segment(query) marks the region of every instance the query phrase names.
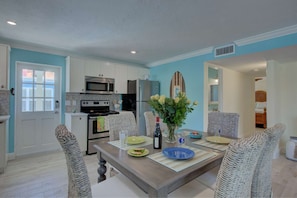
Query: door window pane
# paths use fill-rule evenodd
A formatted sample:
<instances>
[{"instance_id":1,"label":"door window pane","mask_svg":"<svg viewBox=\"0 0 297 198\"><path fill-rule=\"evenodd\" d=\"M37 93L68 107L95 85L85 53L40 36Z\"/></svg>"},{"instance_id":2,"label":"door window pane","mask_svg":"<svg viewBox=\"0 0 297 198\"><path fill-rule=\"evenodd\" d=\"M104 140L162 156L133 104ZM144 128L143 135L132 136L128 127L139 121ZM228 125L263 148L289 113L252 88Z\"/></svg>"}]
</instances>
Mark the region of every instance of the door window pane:
<instances>
[{"instance_id":1,"label":"door window pane","mask_svg":"<svg viewBox=\"0 0 297 198\"><path fill-rule=\"evenodd\" d=\"M34 97L44 97L44 85L36 84L34 86Z\"/></svg>"},{"instance_id":2,"label":"door window pane","mask_svg":"<svg viewBox=\"0 0 297 198\"><path fill-rule=\"evenodd\" d=\"M34 82L37 83L44 83L44 71L41 71L35 70L34 78Z\"/></svg>"},{"instance_id":3,"label":"door window pane","mask_svg":"<svg viewBox=\"0 0 297 198\"><path fill-rule=\"evenodd\" d=\"M22 97L32 97L33 95L33 91L32 87L33 89L33 84L23 83L22 86Z\"/></svg>"},{"instance_id":4,"label":"door window pane","mask_svg":"<svg viewBox=\"0 0 297 198\"><path fill-rule=\"evenodd\" d=\"M46 85L45 97L54 97L54 93L55 89L54 85Z\"/></svg>"},{"instance_id":5,"label":"door window pane","mask_svg":"<svg viewBox=\"0 0 297 198\"><path fill-rule=\"evenodd\" d=\"M44 111L44 98L34 98L34 111Z\"/></svg>"},{"instance_id":6,"label":"door window pane","mask_svg":"<svg viewBox=\"0 0 297 198\"><path fill-rule=\"evenodd\" d=\"M33 81L33 70L23 69L22 72L22 82L24 83L28 82L26 83L32 83Z\"/></svg>"},{"instance_id":7,"label":"door window pane","mask_svg":"<svg viewBox=\"0 0 297 198\"><path fill-rule=\"evenodd\" d=\"M32 98L23 98L22 101L22 112L31 112L33 111Z\"/></svg>"},{"instance_id":8,"label":"door window pane","mask_svg":"<svg viewBox=\"0 0 297 198\"><path fill-rule=\"evenodd\" d=\"M55 73L53 72L46 71L45 74L45 83L48 84L54 84L55 80Z\"/></svg>"},{"instance_id":9,"label":"door window pane","mask_svg":"<svg viewBox=\"0 0 297 198\"><path fill-rule=\"evenodd\" d=\"M54 99L46 99L45 102L45 111L54 111Z\"/></svg>"}]
</instances>

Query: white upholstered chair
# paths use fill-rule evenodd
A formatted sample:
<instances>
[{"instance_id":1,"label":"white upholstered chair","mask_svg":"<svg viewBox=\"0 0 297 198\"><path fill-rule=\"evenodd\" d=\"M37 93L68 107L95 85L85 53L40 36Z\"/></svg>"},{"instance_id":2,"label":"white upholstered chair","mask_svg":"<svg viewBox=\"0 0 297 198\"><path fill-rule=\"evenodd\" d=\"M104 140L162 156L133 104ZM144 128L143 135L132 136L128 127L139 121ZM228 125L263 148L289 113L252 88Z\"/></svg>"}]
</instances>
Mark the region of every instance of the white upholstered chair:
<instances>
[{"instance_id":1,"label":"white upholstered chair","mask_svg":"<svg viewBox=\"0 0 297 198\"><path fill-rule=\"evenodd\" d=\"M55 133L56 137L64 151L66 159L68 174L68 197L74 198L87 197L128 197L147 197L147 194L143 192L140 188L123 175L122 174L118 174L100 183L91 186L90 183L86 166L80 149L75 135L68 131L64 125L60 125L56 128Z\"/></svg>"},{"instance_id":2,"label":"white upholstered chair","mask_svg":"<svg viewBox=\"0 0 297 198\"><path fill-rule=\"evenodd\" d=\"M152 111L146 111L148 112L144 112L144 115L146 127L146 135L148 136L152 136L154 134L156 121L156 116L154 115ZM160 127L162 132L167 131L168 131L168 129L166 123L163 123L162 119L160 119Z\"/></svg>"},{"instance_id":3,"label":"white upholstered chair","mask_svg":"<svg viewBox=\"0 0 297 198\"><path fill-rule=\"evenodd\" d=\"M268 135L268 140L266 143L257 163L256 169L254 173L253 181L252 186L252 197L256 198L260 197L264 198L268 197L272 197L272 180L271 176L272 170L272 164L273 154L276 147L280 139L286 128L284 124L278 123L272 127L265 130L262 132L264 133Z\"/></svg>"},{"instance_id":4,"label":"white upholstered chair","mask_svg":"<svg viewBox=\"0 0 297 198\"><path fill-rule=\"evenodd\" d=\"M259 157L261 154L268 137L266 133L258 133L249 137L231 141L226 151L219 170L215 189L208 188L196 180L194 180L173 192L169 194L169 197L213 197L226 198L251 197L251 188L252 184L253 176Z\"/></svg>"}]
</instances>

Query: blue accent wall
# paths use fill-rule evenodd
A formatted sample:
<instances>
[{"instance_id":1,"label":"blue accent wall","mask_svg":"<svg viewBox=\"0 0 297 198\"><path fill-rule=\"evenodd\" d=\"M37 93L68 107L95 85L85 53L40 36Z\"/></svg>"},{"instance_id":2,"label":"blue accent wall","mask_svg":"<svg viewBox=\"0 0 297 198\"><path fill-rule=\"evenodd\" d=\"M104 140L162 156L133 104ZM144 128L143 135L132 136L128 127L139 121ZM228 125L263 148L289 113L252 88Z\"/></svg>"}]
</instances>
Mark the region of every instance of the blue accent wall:
<instances>
[{"instance_id":1,"label":"blue accent wall","mask_svg":"<svg viewBox=\"0 0 297 198\"><path fill-rule=\"evenodd\" d=\"M173 75L176 71L180 71L184 78L185 82L186 89L186 93L189 99L193 100L198 100L198 107L195 107L194 111L188 115L183 128L189 128L197 130L203 130L204 126L203 120L204 110L204 106L206 101L204 101L204 63L208 61L216 59L212 51L212 53L202 55L194 57L168 63L156 66L150 69L150 74L152 79L160 81L161 87L160 91L161 95L170 96L170 82ZM237 46L234 54L226 56L221 57L220 59L260 52L289 46L296 45L297 43L297 33L288 35L255 43L243 46Z\"/></svg>"},{"instance_id":2,"label":"blue accent wall","mask_svg":"<svg viewBox=\"0 0 297 198\"><path fill-rule=\"evenodd\" d=\"M16 63L17 61L33 63L50 65L57 66L61 67L61 94L62 92L61 99L61 106L62 110L61 115L61 123L64 123L64 117L65 107L63 104L65 104L65 81L66 73L65 75L66 67L65 56L62 56L50 54L31 51L21 49L13 48L12 47L10 54L10 86L11 88L15 88ZM15 141L14 143L15 135L15 100L15 96L10 95L10 112L11 118L9 124L9 144L8 153L13 153L15 150Z\"/></svg>"}]
</instances>

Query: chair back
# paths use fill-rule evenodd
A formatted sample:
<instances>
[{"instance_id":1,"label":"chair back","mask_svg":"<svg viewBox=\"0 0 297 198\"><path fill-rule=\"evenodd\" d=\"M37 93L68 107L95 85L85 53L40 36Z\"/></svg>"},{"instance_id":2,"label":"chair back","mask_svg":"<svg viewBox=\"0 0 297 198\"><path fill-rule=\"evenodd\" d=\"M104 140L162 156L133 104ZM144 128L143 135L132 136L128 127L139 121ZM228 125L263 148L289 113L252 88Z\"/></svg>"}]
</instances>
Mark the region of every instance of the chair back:
<instances>
[{"instance_id":1,"label":"chair back","mask_svg":"<svg viewBox=\"0 0 297 198\"><path fill-rule=\"evenodd\" d=\"M155 126L155 116L154 116L152 111L146 111L148 112L144 112L144 115L146 127L146 135L149 136L153 135L154 134Z\"/></svg>"},{"instance_id":2,"label":"chair back","mask_svg":"<svg viewBox=\"0 0 297 198\"><path fill-rule=\"evenodd\" d=\"M226 151L220 167L217 179L215 191L215 197L226 197L231 198L246 197L250 197L251 193L251 188L254 170L255 170L257 162L265 143L267 139L267 135L263 133L259 133L249 137L236 140L232 141L229 145Z\"/></svg>"},{"instance_id":3,"label":"chair back","mask_svg":"<svg viewBox=\"0 0 297 198\"><path fill-rule=\"evenodd\" d=\"M237 138L238 138L238 130L239 114L235 113L217 112L210 112L208 115L208 127L207 131L209 135L215 135L220 129L221 135L228 137Z\"/></svg>"},{"instance_id":4,"label":"chair back","mask_svg":"<svg viewBox=\"0 0 297 198\"><path fill-rule=\"evenodd\" d=\"M252 197L271 197L272 193L272 180L271 176L272 170L272 164L273 154L276 147L280 139L286 128L284 124L279 123L270 128L268 128L262 132L268 135L268 139L260 155L255 171L253 179L252 188Z\"/></svg>"},{"instance_id":5,"label":"chair back","mask_svg":"<svg viewBox=\"0 0 297 198\"><path fill-rule=\"evenodd\" d=\"M133 113L133 112L128 111L126 112L122 112L119 114L113 114L108 116L108 120L109 130L110 141L119 140L119 132L122 130L128 130L130 136L131 135L138 135L137 127L135 117Z\"/></svg>"},{"instance_id":6,"label":"chair back","mask_svg":"<svg viewBox=\"0 0 297 198\"><path fill-rule=\"evenodd\" d=\"M68 197L92 197L91 187L86 166L78 143L75 135L68 131L65 125L60 125L56 127L55 132L56 137L62 148L65 154L67 166L68 174Z\"/></svg>"},{"instance_id":7,"label":"chair back","mask_svg":"<svg viewBox=\"0 0 297 198\"><path fill-rule=\"evenodd\" d=\"M154 117L156 117L152 111L146 111L148 112L144 112L145 121L146 127L146 135L149 136L153 136L155 129L156 118ZM160 127L162 132L167 131L168 131L168 129L166 123L165 124L161 118L160 119Z\"/></svg>"}]
</instances>

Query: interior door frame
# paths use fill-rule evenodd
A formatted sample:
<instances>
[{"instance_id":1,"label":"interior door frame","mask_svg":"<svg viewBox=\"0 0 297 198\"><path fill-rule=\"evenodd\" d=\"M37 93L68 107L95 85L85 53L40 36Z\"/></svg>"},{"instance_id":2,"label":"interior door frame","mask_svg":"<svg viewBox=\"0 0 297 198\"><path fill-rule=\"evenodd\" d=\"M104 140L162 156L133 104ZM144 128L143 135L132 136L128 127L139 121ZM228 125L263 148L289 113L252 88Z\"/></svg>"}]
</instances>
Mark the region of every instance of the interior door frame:
<instances>
[{"instance_id":1,"label":"interior door frame","mask_svg":"<svg viewBox=\"0 0 297 198\"><path fill-rule=\"evenodd\" d=\"M208 70L209 67L217 67L218 69L218 82L219 80L218 87L218 111L223 111L223 71L221 67L219 66L214 65L207 62L205 62L204 65L204 106L203 110L204 114L203 130L206 131L207 131L208 123L208 112L209 95Z\"/></svg>"}]
</instances>

